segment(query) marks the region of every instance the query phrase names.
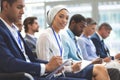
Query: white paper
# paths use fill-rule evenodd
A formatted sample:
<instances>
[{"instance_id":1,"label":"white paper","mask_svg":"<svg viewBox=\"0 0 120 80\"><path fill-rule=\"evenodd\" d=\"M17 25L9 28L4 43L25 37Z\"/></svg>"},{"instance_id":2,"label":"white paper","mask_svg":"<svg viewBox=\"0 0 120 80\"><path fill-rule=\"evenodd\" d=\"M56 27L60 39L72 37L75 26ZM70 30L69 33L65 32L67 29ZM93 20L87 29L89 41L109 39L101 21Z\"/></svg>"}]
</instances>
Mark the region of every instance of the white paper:
<instances>
[{"instance_id":1,"label":"white paper","mask_svg":"<svg viewBox=\"0 0 120 80\"><path fill-rule=\"evenodd\" d=\"M80 72L82 70L92 63L92 61L83 60L81 61L74 61L77 62L81 62L81 65L80 70L75 72L76 73Z\"/></svg>"}]
</instances>

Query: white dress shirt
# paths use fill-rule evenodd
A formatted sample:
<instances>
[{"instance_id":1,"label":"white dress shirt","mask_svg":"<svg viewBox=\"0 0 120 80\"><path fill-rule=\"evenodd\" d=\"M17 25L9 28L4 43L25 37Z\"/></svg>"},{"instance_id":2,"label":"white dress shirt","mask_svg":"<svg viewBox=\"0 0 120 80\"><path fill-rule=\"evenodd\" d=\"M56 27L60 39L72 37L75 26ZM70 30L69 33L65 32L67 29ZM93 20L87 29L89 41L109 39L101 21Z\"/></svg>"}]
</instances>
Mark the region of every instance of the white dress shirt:
<instances>
[{"instance_id":1,"label":"white dress shirt","mask_svg":"<svg viewBox=\"0 0 120 80\"><path fill-rule=\"evenodd\" d=\"M37 56L40 60L41 59L49 61L52 57L53 56L61 56L61 53L58 45L55 37L53 33L52 28L49 28L47 29L43 32L41 33L37 41L36 46L36 50ZM56 36L61 48L62 48L62 44L57 33L55 31ZM63 48L62 50L62 56L63 54Z\"/></svg>"}]
</instances>

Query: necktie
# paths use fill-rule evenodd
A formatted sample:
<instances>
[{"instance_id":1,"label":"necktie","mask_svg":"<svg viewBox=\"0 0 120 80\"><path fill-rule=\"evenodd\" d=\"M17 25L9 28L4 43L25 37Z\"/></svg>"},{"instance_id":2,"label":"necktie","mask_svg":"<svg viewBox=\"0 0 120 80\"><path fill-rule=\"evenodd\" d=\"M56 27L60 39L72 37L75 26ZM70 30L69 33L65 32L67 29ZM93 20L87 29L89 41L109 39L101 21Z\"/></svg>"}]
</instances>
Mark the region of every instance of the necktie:
<instances>
[{"instance_id":1,"label":"necktie","mask_svg":"<svg viewBox=\"0 0 120 80\"><path fill-rule=\"evenodd\" d=\"M22 42L20 35L21 37L19 30L18 32L16 28L13 24L12 27L13 31L12 34L16 41L18 45L24 56L27 62L30 62L30 60L26 54L25 51L24 45L23 40Z\"/></svg>"},{"instance_id":2,"label":"necktie","mask_svg":"<svg viewBox=\"0 0 120 80\"><path fill-rule=\"evenodd\" d=\"M20 33L18 32L17 31L18 34L17 39L21 50L24 54L24 49L22 43L22 41L20 37Z\"/></svg>"},{"instance_id":3,"label":"necktie","mask_svg":"<svg viewBox=\"0 0 120 80\"><path fill-rule=\"evenodd\" d=\"M76 53L79 59L82 60L82 57L80 56L82 56L80 48L78 46L77 40L78 39L74 38L75 44L77 49Z\"/></svg>"},{"instance_id":4,"label":"necktie","mask_svg":"<svg viewBox=\"0 0 120 80\"><path fill-rule=\"evenodd\" d=\"M107 54L107 56L110 56L109 50L105 44L104 41L105 40L101 40L102 46L103 44L104 49Z\"/></svg>"}]
</instances>

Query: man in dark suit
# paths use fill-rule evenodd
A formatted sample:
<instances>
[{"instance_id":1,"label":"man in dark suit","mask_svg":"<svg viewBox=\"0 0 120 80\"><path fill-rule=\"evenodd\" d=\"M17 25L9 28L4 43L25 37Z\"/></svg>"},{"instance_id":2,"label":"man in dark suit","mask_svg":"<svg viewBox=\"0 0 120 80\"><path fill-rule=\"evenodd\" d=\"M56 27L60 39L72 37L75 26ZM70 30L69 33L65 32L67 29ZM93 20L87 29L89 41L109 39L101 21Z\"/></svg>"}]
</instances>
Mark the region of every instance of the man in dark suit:
<instances>
[{"instance_id":1,"label":"man in dark suit","mask_svg":"<svg viewBox=\"0 0 120 80\"><path fill-rule=\"evenodd\" d=\"M91 36L91 40L92 40L96 48L96 53L99 57L100 55L100 58L103 58L105 62L108 62L112 59L117 58L115 57L120 58L118 57L120 54L118 54L114 57L115 56L110 56L110 53L108 47L105 45L104 40L105 39L110 35L112 28L108 23L103 23L98 27L98 31Z\"/></svg>"}]
</instances>

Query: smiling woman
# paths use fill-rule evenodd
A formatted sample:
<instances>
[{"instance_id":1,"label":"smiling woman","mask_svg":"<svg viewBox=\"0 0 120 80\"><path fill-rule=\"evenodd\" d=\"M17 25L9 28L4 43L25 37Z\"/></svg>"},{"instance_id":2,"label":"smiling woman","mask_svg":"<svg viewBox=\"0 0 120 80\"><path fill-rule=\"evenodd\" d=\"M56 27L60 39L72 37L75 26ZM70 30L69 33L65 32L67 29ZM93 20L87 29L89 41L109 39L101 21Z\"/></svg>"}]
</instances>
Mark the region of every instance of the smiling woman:
<instances>
[{"instance_id":1,"label":"smiling woman","mask_svg":"<svg viewBox=\"0 0 120 80\"><path fill-rule=\"evenodd\" d=\"M56 6L52 8L48 11L47 16L47 20L49 27L50 28L48 28L42 33L41 34L39 37L37 44L37 50L36 48L37 52L37 57L41 59L48 60L48 62L51 58L51 57L55 55L62 56L63 52L63 49L61 45L61 39L59 33L61 29L64 29L68 21L69 14L67 9L65 7L61 6ZM51 52L52 49L52 54Z\"/></svg>"}]
</instances>

